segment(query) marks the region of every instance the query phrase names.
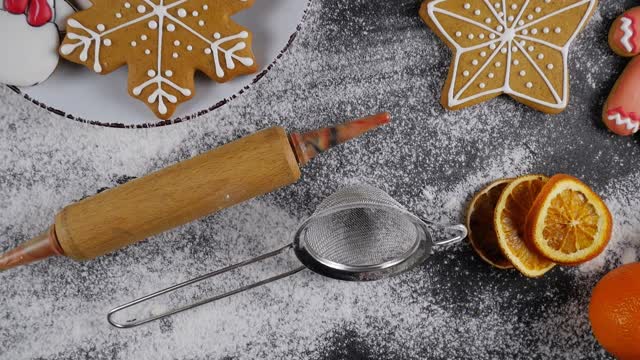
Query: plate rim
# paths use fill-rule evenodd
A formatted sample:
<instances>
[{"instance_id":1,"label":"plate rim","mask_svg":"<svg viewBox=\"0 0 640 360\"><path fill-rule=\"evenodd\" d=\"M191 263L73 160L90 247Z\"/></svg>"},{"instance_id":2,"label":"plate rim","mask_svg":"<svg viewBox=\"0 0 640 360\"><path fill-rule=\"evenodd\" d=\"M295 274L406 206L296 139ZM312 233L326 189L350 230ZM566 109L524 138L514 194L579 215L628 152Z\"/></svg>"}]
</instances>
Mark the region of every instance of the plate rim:
<instances>
[{"instance_id":1,"label":"plate rim","mask_svg":"<svg viewBox=\"0 0 640 360\"><path fill-rule=\"evenodd\" d=\"M306 0L306 4L304 8L302 16L296 26L294 31L290 36L284 47L280 50L273 60L261 71L255 75L251 81L236 92L230 96L226 97L209 107L180 117L176 117L168 120L161 120L139 124L108 123L95 120L91 120L80 117L48 105L43 102L31 97L28 93L13 85L4 85L8 88L28 101L52 113L64 118L91 125L113 128L134 128L138 129L145 128L151 128L171 125L180 123L198 118L215 110L229 103L243 94L264 77L280 60L289 49L294 42L302 28L307 18L312 0Z\"/></svg>"}]
</instances>

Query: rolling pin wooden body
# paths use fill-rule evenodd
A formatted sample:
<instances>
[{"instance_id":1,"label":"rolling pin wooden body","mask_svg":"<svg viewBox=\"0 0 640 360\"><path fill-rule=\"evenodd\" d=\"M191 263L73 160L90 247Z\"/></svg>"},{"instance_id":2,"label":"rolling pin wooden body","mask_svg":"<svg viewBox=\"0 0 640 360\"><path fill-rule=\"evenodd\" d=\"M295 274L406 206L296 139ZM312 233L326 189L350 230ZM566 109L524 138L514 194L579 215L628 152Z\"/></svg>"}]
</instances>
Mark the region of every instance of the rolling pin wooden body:
<instances>
[{"instance_id":1,"label":"rolling pin wooden body","mask_svg":"<svg viewBox=\"0 0 640 360\"><path fill-rule=\"evenodd\" d=\"M389 121L389 114L383 113L377 115L302 134L294 133L288 136L283 128L275 127L260 131L205 153L64 207L55 217L55 222L47 231L0 256L0 271L55 255L63 255L78 260L91 259L186 223L297 181L301 175L299 167L320 153Z\"/></svg>"},{"instance_id":2,"label":"rolling pin wooden body","mask_svg":"<svg viewBox=\"0 0 640 360\"><path fill-rule=\"evenodd\" d=\"M77 260L91 259L183 224L297 181L300 176L299 166L284 129L279 127L266 129L169 167L65 207L55 218L55 233L59 244L65 255Z\"/></svg>"}]
</instances>

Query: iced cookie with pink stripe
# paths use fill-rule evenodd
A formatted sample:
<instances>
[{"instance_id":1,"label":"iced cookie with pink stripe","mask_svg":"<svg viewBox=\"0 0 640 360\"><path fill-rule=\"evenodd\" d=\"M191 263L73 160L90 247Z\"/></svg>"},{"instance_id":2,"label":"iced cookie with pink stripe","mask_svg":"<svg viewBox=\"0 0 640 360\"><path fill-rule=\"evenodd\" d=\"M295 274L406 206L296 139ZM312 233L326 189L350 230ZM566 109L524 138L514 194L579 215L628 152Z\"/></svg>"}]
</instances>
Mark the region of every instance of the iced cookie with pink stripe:
<instances>
[{"instance_id":1,"label":"iced cookie with pink stripe","mask_svg":"<svg viewBox=\"0 0 640 360\"><path fill-rule=\"evenodd\" d=\"M603 120L606 126L613 132L619 135L624 136L634 135L640 128L640 57L634 57L617 81L612 90L605 104L603 114Z\"/></svg>"},{"instance_id":2,"label":"iced cookie with pink stripe","mask_svg":"<svg viewBox=\"0 0 640 360\"><path fill-rule=\"evenodd\" d=\"M609 45L616 54L626 57L634 56L640 54L640 7L636 7L627 11L615 20L609 32Z\"/></svg>"}]
</instances>

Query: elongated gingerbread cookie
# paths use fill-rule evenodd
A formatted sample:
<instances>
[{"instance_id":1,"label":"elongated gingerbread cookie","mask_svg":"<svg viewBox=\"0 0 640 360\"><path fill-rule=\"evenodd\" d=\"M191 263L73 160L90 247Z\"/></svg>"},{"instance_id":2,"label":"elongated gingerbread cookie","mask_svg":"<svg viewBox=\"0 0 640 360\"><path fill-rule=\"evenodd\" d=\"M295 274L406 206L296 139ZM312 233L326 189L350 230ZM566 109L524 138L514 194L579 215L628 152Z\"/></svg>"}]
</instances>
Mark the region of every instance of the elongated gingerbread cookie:
<instances>
[{"instance_id":1,"label":"elongated gingerbread cookie","mask_svg":"<svg viewBox=\"0 0 640 360\"><path fill-rule=\"evenodd\" d=\"M239 75L253 73L257 68L251 48L252 35L249 31L231 20L231 15L252 5L254 0L92 0L93 6L70 17L67 23L67 34L60 48L60 54L66 59L84 65L100 74L107 74L126 64L128 68L128 87L130 95L144 102L159 118L169 119L179 104L195 96L194 75L197 69L216 82L225 82Z\"/></svg>"},{"instance_id":2,"label":"elongated gingerbread cookie","mask_svg":"<svg viewBox=\"0 0 640 360\"><path fill-rule=\"evenodd\" d=\"M460 109L486 101L502 94L506 94L518 101L543 112L558 113L564 110L568 104L569 90L568 58L570 45L592 15L598 0L425 0L418 12L428 26L455 52L441 99L444 108L455 110Z\"/></svg>"}]
</instances>

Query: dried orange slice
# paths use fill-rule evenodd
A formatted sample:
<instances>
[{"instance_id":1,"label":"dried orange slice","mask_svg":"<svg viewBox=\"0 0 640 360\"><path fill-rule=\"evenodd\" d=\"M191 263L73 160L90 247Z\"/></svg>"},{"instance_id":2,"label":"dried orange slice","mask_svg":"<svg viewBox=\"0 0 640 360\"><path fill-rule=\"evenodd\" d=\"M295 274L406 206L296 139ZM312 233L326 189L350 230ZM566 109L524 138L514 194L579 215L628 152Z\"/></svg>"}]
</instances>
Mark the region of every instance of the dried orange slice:
<instances>
[{"instance_id":1,"label":"dried orange slice","mask_svg":"<svg viewBox=\"0 0 640 360\"><path fill-rule=\"evenodd\" d=\"M495 267L503 269L513 268L512 264L503 254L498 243L493 219L496 205L499 197L504 189L513 179L501 179L493 182L487 186L475 195L470 204L467 211L467 228L469 231L468 237L472 246L478 255L485 261Z\"/></svg>"},{"instance_id":2,"label":"dried orange slice","mask_svg":"<svg viewBox=\"0 0 640 360\"><path fill-rule=\"evenodd\" d=\"M499 246L504 254L521 273L528 277L539 277L552 268L555 264L541 255L534 246L525 242L525 229L526 217L538 194L548 180L547 176L539 175L528 175L517 178L507 185L498 200L494 215L495 228Z\"/></svg>"},{"instance_id":3,"label":"dried orange slice","mask_svg":"<svg viewBox=\"0 0 640 360\"><path fill-rule=\"evenodd\" d=\"M559 174L552 177L542 189L527 218L526 231L527 237L538 250L546 257L556 262L564 264L576 264L592 259L603 251L611 237L612 227L612 217L604 201L585 184L572 176Z\"/></svg>"}]
</instances>

